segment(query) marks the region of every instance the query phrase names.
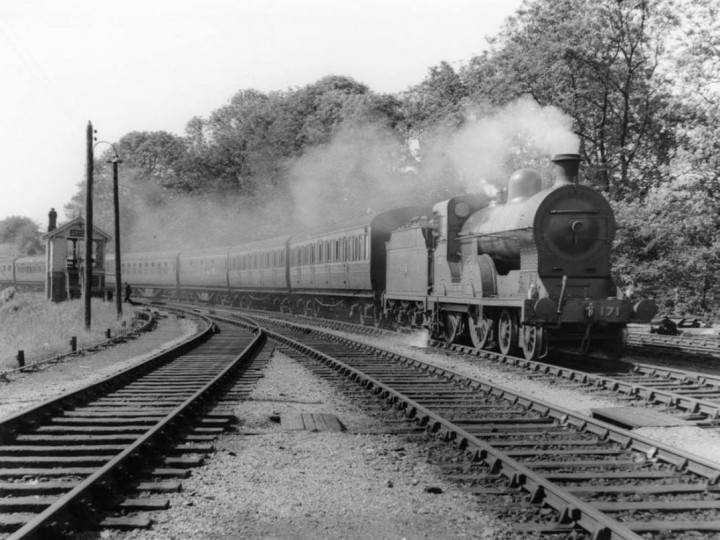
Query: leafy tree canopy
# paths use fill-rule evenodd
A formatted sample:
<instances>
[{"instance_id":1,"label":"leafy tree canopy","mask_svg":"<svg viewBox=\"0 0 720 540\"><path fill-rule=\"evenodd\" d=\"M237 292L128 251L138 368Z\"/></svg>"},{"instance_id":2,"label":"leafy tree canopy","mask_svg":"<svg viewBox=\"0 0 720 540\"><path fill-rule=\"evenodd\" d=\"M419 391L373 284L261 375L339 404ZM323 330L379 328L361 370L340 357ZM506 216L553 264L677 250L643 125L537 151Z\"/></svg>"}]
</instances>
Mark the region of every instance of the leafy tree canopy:
<instances>
[{"instance_id":1,"label":"leafy tree canopy","mask_svg":"<svg viewBox=\"0 0 720 540\"><path fill-rule=\"evenodd\" d=\"M123 162L120 168L121 225L126 248L158 249L169 245L162 235L207 242L206 226L220 242L276 232L319 218L326 220L404 202L426 204L470 188L472 181L500 183L508 166L536 166L547 158L522 130L528 126L505 122L504 111L515 110L522 121L535 109L559 111L577 137L577 147L559 150L583 155L582 179L604 192L615 206L620 227L616 245L618 280L685 310L717 309L720 284L716 283L720 204L720 27L717 0L527 0L482 53L463 66L444 61L429 68L426 78L397 96L379 94L352 78L332 74L304 87L268 92L242 88L206 118L190 118L183 137L163 132L131 132L115 144ZM108 231L112 226L112 152L107 148L95 163L96 221ZM67 210L71 217L83 210L83 183ZM265 229L248 225L266 219L273 223ZM298 201L310 199L298 220ZM511 152L493 152L502 145L511 147ZM164 234L163 223L173 226Z\"/></svg>"},{"instance_id":2,"label":"leafy tree canopy","mask_svg":"<svg viewBox=\"0 0 720 540\"><path fill-rule=\"evenodd\" d=\"M31 218L16 216L11 216L0 221L0 255L10 257L39 254L44 252L44 244L41 238L41 233L38 225Z\"/></svg>"}]
</instances>

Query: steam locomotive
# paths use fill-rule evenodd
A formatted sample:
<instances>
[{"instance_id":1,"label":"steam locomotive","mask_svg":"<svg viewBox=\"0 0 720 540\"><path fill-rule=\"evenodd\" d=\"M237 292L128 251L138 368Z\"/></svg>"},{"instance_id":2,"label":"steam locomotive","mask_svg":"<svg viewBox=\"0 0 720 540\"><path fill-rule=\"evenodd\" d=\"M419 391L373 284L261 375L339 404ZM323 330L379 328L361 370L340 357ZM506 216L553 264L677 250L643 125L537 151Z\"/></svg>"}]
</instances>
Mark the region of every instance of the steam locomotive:
<instances>
[{"instance_id":1,"label":"steam locomotive","mask_svg":"<svg viewBox=\"0 0 720 540\"><path fill-rule=\"evenodd\" d=\"M650 321L658 310L653 301L626 298L611 279L610 252L616 226L612 209L601 193L577 183L580 156L573 154L555 155L555 184L543 190L539 173L528 169L518 170L510 179L505 204L485 196L463 195L438 203L432 208L412 207L395 209L300 233L223 248L123 254L121 264L122 279L131 283L137 293L147 298L190 300L343 318L366 324L426 329L450 343L469 339L478 349L499 349L502 354L515 354L521 350L527 359L540 358L556 347L582 354L595 353L619 357L626 338L626 323ZM9 261L0 261L0 285L7 284ZM116 276L108 271L105 284L112 289ZM107 269L114 269L114 255L106 256ZM14 262L15 266L31 264L28 257Z\"/></svg>"}]
</instances>

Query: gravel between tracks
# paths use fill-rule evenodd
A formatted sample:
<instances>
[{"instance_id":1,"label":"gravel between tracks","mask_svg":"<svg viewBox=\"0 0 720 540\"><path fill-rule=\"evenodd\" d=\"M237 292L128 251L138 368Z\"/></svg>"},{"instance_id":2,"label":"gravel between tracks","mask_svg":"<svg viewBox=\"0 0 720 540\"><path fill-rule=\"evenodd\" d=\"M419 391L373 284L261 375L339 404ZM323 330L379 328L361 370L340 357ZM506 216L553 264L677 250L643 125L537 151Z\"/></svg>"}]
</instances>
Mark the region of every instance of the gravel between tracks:
<instances>
[{"instance_id":1,"label":"gravel between tracks","mask_svg":"<svg viewBox=\"0 0 720 540\"><path fill-rule=\"evenodd\" d=\"M488 517L471 497L445 479L427 459L422 447L396 436L357 434L377 427L376 421L362 413L356 406L282 354L276 353L267 373L253 393L252 400L239 406L236 413L244 419L239 432L222 437L207 464L194 470L191 478L183 481L184 491L171 497L172 509L154 514L157 523L151 531L124 532L105 530L86 538L135 540L206 539L373 538L502 538L509 535L503 525ZM196 328L189 321L172 316L161 320L157 329L125 344L95 354L79 357L0 385L0 418L118 371L152 355L187 336ZM388 338L358 338L368 343L414 356L420 352L425 361L524 392L587 415L590 408L627 405L627 402L594 397L565 386L513 376L486 362L460 359L442 351L421 348L422 340L414 335ZM680 447L720 463L720 436L695 428L645 429L639 433L673 446ZM285 431L269 417L291 411L336 413L350 431L346 433ZM424 492L427 486L441 487L442 493L437 495Z\"/></svg>"},{"instance_id":2,"label":"gravel between tracks","mask_svg":"<svg viewBox=\"0 0 720 540\"><path fill-rule=\"evenodd\" d=\"M378 421L366 415L354 404L282 353L276 352L263 378L251 395L251 400L238 406L236 412L242 423L239 432L224 436L216 444L216 452L205 466L194 469L191 478L183 481L183 492L171 496L171 509L151 515L156 522L152 530L127 533L105 532L104 538L129 540L212 539L419 539L502 538L506 527L485 514L472 496L444 478L436 467L428 463L422 447L399 436L367 434L381 427ZM347 428L346 432L286 431L270 417L293 412L335 413ZM443 493L435 494L424 491L428 487L439 487Z\"/></svg>"},{"instance_id":3,"label":"gravel between tracks","mask_svg":"<svg viewBox=\"0 0 720 540\"><path fill-rule=\"evenodd\" d=\"M466 376L480 378L515 391L524 393L550 403L587 416L591 416L591 409L596 408L632 406L632 401L594 396L586 390L577 389L559 378L557 383L553 380L537 381L525 376L516 376L503 369L500 365L478 359L459 358L456 354L437 349L425 348L426 336L422 333L384 337L361 336L328 330L335 334L395 352L402 355L414 357L442 368L454 370ZM636 429L635 433L715 462L720 466L720 431L712 431L692 426L682 427L660 428L651 427Z\"/></svg>"}]
</instances>

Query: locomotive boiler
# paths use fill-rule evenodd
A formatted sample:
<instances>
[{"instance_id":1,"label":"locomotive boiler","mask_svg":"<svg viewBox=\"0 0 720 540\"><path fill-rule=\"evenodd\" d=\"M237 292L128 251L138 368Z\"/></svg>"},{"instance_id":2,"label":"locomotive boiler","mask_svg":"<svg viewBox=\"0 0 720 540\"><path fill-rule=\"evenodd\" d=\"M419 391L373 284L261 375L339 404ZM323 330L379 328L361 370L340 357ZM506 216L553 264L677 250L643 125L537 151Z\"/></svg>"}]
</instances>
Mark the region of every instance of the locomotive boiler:
<instances>
[{"instance_id":1,"label":"locomotive boiler","mask_svg":"<svg viewBox=\"0 0 720 540\"><path fill-rule=\"evenodd\" d=\"M385 297L385 316L401 324L422 325L451 343L467 336L478 349L498 348L503 354L515 354L520 348L528 359L544 356L550 348L569 348L578 353L600 352L617 357L624 343L627 322L648 322L658 308L648 299L633 303L619 293L611 277L610 253L616 225L612 209L600 192L578 184L579 156L572 154L555 155L555 184L543 190L540 174L525 168L513 174L509 181L506 204L499 204L484 196L461 196L434 205L432 220L418 221L394 232L388 245L388 287Z\"/></svg>"}]
</instances>

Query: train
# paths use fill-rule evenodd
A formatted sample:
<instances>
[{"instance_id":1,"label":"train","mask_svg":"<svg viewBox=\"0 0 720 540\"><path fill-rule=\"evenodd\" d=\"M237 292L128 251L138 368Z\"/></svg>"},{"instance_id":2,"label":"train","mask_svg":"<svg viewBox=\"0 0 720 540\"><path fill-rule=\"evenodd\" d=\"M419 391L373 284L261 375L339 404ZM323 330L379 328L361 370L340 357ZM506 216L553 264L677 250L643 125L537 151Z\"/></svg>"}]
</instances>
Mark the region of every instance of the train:
<instances>
[{"instance_id":1,"label":"train","mask_svg":"<svg viewBox=\"0 0 720 540\"><path fill-rule=\"evenodd\" d=\"M627 323L648 323L658 311L653 300L627 297L611 278L611 249L616 227L613 209L601 193L578 182L580 156L576 154L554 155L554 185L543 189L541 174L531 169L521 169L512 174L503 200L485 195L462 195L425 207L401 207L310 230L226 247L122 254L121 278L131 284L136 295L155 300L195 301L345 319L367 325L426 330L435 338L511 355L521 353L528 359L542 358L556 348L584 356L595 354L618 359L627 338ZM11 261L0 261L0 287L11 279L26 284L33 279L43 280L44 257L26 257ZM115 274L108 270L105 284L111 291L115 286ZM105 261L107 270L115 268L114 255L108 254Z\"/></svg>"}]
</instances>

